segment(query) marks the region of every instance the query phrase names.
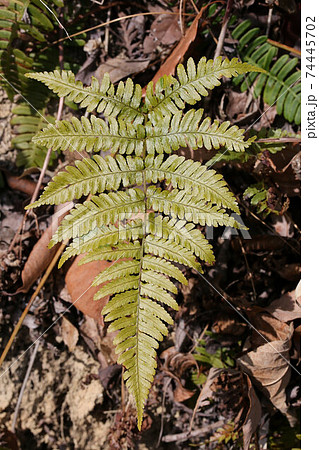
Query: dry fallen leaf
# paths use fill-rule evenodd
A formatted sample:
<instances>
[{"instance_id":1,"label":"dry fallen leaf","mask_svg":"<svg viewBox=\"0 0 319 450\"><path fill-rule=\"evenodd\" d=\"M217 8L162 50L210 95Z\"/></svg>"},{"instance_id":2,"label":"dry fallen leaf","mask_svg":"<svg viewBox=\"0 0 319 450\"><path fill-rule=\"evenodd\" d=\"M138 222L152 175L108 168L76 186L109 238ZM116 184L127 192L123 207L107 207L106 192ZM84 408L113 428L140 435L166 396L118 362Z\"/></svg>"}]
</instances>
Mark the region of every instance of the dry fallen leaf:
<instances>
[{"instance_id":1,"label":"dry fallen leaf","mask_svg":"<svg viewBox=\"0 0 319 450\"><path fill-rule=\"evenodd\" d=\"M206 400L212 396L211 385L213 381L223 370L224 369L219 369L212 367L209 372L205 383L198 397L193 413L190 424L189 431L191 430L195 416L197 411L200 407L205 406L210 403Z\"/></svg>"},{"instance_id":2,"label":"dry fallen leaf","mask_svg":"<svg viewBox=\"0 0 319 450\"><path fill-rule=\"evenodd\" d=\"M83 313L95 319L101 324L103 324L103 319L101 314L101 310L108 301L109 297L106 297L96 301L93 300L94 294L103 286L91 286L94 279L100 272L113 264L112 262L104 261L95 261L82 265L78 265L79 261L85 256L81 255L77 256L66 275L66 285L74 306Z\"/></svg>"},{"instance_id":3,"label":"dry fallen leaf","mask_svg":"<svg viewBox=\"0 0 319 450\"><path fill-rule=\"evenodd\" d=\"M27 293L34 282L35 282L48 266L53 258L60 244L56 244L52 249L48 249L48 245L55 231L52 225L50 225L43 234L39 240L33 248L26 262L23 270L21 276L23 284L16 292L19 293Z\"/></svg>"},{"instance_id":4,"label":"dry fallen leaf","mask_svg":"<svg viewBox=\"0 0 319 450\"><path fill-rule=\"evenodd\" d=\"M189 48L190 44L195 40L197 33L199 21L201 18L208 5L202 8L194 20L191 26L187 29L186 33L182 38L179 43L170 55L161 66L157 73L155 75L152 80L155 86L158 79L164 75L171 75L175 73L176 66L178 65L185 54Z\"/></svg>"},{"instance_id":5,"label":"dry fallen leaf","mask_svg":"<svg viewBox=\"0 0 319 450\"><path fill-rule=\"evenodd\" d=\"M150 29L150 34L145 38L143 43L144 53L149 54L154 52L159 45L170 46L174 44L181 39L181 31L178 22L177 16L164 14L162 15L158 15L153 22Z\"/></svg>"},{"instance_id":6,"label":"dry fallen leaf","mask_svg":"<svg viewBox=\"0 0 319 450\"><path fill-rule=\"evenodd\" d=\"M110 58L104 63L100 64L97 70L95 71L94 76L101 82L105 73L109 73L111 82L114 83L133 74L140 72L146 69L149 64L149 60L129 60L118 55L118 56L114 58Z\"/></svg>"},{"instance_id":7,"label":"dry fallen leaf","mask_svg":"<svg viewBox=\"0 0 319 450\"><path fill-rule=\"evenodd\" d=\"M288 322L292 320L297 319L301 317L300 296L300 282L295 291L289 292L285 294L281 297L279 299L275 300L267 307L264 309L267 311L273 316L279 320L283 322Z\"/></svg>"},{"instance_id":8,"label":"dry fallen leaf","mask_svg":"<svg viewBox=\"0 0 319 450\"><path fill-rule=\"evenodd\" d=\"M252 436L255 432L260 423L262 415L262 411L260 402L252 385L250 378L246 375L248 391L249 405L249 409L242 427L243 434L243 438L244 450L248 450Z\"/></svg>"},{"instance_id":9,"label":"dry fallen leaf","mask_svg":"<svg viewBox=\"0 0 319 450\"><path fill-rule=\"evenodd\" d=\"M56 252L60 245L59 243L49 250L48 245L60 222L72 206L72 202L70 202L60 206L60 211L63 213L59 215L58 219L52 220L52 224L48 227L39 240L33 248L24 266L21 276L23 284L15 293L26 293L32 285L48 267ZM55 216L52 217L55 219Z\"/></svg>"},{"instance_id":10,"label":"dry fallen leaf","mask_svg":"<svg viewBox=\"0 0 319 450\"><path fill-rule=\"evenodd\" d=\"M238 363L244 372L248 374L256 386L262 391L275 407L285 415L290 423L293 423L294 418L290 415L286 401L286 395L285 390L289 382L291 373L289 352L291 344L291 339L293 331L292 323L291 326L285 328L286 335L277 340L272 341L259 346L245 355L237 359ZM283 329L278 334L282 334Z\"/></svg>"},{"instance_id":11,"label":"dry fallen leaf","mask_svg":"<svg viewBox=\"0 0 319 450\"><path fill-rule=\"evenodd\" d=\"M73 352L76 346L79 337L79 333L76 327L67 319L63 316L62 318L61 331L62 338L64 342L68 347L69 351Z\"/></svg>"}]
</instances>

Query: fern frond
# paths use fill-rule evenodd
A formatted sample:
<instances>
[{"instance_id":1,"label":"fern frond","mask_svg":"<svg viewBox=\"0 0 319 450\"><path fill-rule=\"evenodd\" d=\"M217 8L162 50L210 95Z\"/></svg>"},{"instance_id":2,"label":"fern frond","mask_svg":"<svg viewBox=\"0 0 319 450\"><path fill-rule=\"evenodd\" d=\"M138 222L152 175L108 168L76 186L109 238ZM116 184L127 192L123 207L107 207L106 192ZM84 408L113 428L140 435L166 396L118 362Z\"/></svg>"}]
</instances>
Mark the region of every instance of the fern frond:
<instances>
[{"instance_id":1,"label":"fern frond","mask_svg":"<svg viewBox=\"0 0 319 450\"><path fill-rule=\"evenodd\" d=\"M156 211L162 212L166 215L170 215L173 217L177 217L200 225L217 226L227 226L241 228L234 218L225 213L225 210L220 209L216 206L212 206L204 200L199 201L187 192L187 191L174 189L173 191L162 190L151 185L147 190L146 194L148 203L148 207Z\"/></svg>"},{"instance_id":2,"label":"fern frond","mask_svg":"<svg viewBox=\"0 0 319 450\"><path fill-rule=\"evenodd\" d=\"M239 63L237 59L208 61L204 57L196 67L193 60L189 60L186 72L180 65L177 71L178 79L164 76L156 86L154 94L152 84L148 86L146 98L142 105L141 88L129 80L115 88L106 74L101 85L93 78L91 87L83 87L82 83L76 82L73 73L64 71L29 75L29 77L41 81L59 95L72 100L91 111L95 109L107 117L107 122L95 117L58 122L55 127L50 127L37 134L34 142L65 150L72 146L81 151L111 150L119 155L102 157L97 155L78 162L53 178L38 201L29 207L66 202L90 194L91 198L75 206L63 220L51 241L50 245L66 239L72 240L62 256L59 265L74 255L84 254L79 264L102 260L114 262L94 278L93 286L101 286L94 298L98 300L107 297L109 301L102 310L106 321L110 321L109 331L118 331L114 340L119 363L125 367L124 377L127 387L135 399L138 415L138 427L141 428L144 406L154 377L156 365L156 353L159 343L168 332L167 325L174 323L167 308L179 309L174 296L177 292L176 284L170 278L185 284L187 280L178 266L180 264L201 272L200 259L210 264L214 262L213 248L194 224L241 227L234 218L226 213L226 208L238 212L238 207L234 197L221 176L197 162L186 161L184 157L168 154L182 146L217 148L224 145L230 151L243 153L253 140L245 141L241 130L227 122L220 124L216 121L212 124L209 118L202 120L203 110L191 110L184 115L181 111L186 103L193 104L214 87L219 85L221 76L234 76L252 69L252 65Z\"/></svg>"},{"instance_id":3,"label":"fern frond","mask_svg":"<svg viewBox=\"0 0 319 450\"><path fill-rule=\"evenodd\" d=\"M186 190L191 193L195 198L205 198L218 206L222 206L230 209L236 212L239 212L237 203L234 196L229 190L222 176L213 170L206 170L205 166L191 160L185 160L183 156L171 155L165 160L163 155L158 155L155 159L149 155L145 160L146 174L146 182L154 182L165 180L167 184L171 183L172 187Z\"/></svg>"},{"instance_id":4,"label":"fern frond","mask_svg":"<svg viewBox=\"0 0 319 450\"><path fill-rule=\"evenodd\" d=\"M85 108L90 112L96 109L98 113L102 113L107 117L120 117L127 120L133 121L135 125L143 123L144 117L139 108L142 96L142 91L140 85L135 85L130 78L124 84L122 80L116 88L110 81L109 75L105 73L101 85L96 78L92 77L92 84L88 87L84 87L80 81L75 81L75 75L70 71L60 71L56 70L52 72L29 73L25 76L40 81L60 97L64 97L80 105L80 107Z\"/></svg>"},{"instance_id":5,"label":"fern frond","mask_svg":"<svg viewBox=\"0 0 319 450\"><path fill-rule=\"evenodd\" d=\"M240 85L241 91L244 91L254 84L253 91L256 98L263 94L263 100L269 105L276 103L277 113L284 116L289 122L294 122L299 125L301 121L301 72L296 68L299 62L297 58L291 58L285 54L276 59L279 50L267 41L267 36L263 35L259 35L260 31L258 28L251 28L251 22L247 20L236 27L232 34L234 38L239 40L238 50L242 60L252 64L264 70L263 74L251 73L246 77L240 76L234 80L234 85Z\"/></svg>"},{"instance_id":6,"label":"fern frond","mask_svg":"<svg viewBox=\"0 0 319 450\"><path fill-rule=\"evenodd\" d=\"M71 200L80 198L84 195L100 193L106 190L118 190L121 184L126 187L132 184L142 184L142 172L144 165L142 158L125 158L118 154L116 158L108 155L104 158L96 154L91 160L87 158L80 161L75 161L75 167L71 166L66 167L66 172L59 172L46 187L39 200L26 207L33 208L45 204L60 204Z\"/></svg>"},{"instance_id":7,"label":"fern frond","mask_svg":"<svg viewBox=\"0 0 319 450\"><path fill-rule=\"evenodd\" d=\"M200 123L203 113L202 109L196 110L192 109L184 115L181 111L172 116L167 115L160 120L157 120L146 126L146 146L149 154L160 153L170 153L177 150L181 147L187 147L188 145L194 150L200 147L204 147L209 150L213 148L217 149L224 145L228 150L243 151L249 146L251 141L245 141L243 136L244 130L240 129L235 125L230 127L230 122L223 122L221 125L216 119L212 124L209 116Z\"/></svg>"},{"instance_id":8,"label":"fern frond","mask_svg":"<svg viewBox=\"0 0 319 450\"><path fill-rule=\"evenodd\" d=\"M92 115L89 119L83 116L80 120L74 117L70 122L66 120L60 121L46 128L35 136L33 140L36 144L50 147L54 150L60 149L64 151L67 150L80 152L85 150L88 152L96 151L94 152L110 150L114 153L120 150L120 153L130 154L134 152L138 155L141 155L143 151L143 141L137 137L137 133L144 134L142 124L137 127L130 123L123 120L112 117L108 118L109 123Z\"/></svg>"},{"instance_id":9,"label":"fern frond","mask_svg":"<svg viewBox=\"0 0 319 450\"><path fill-rule=\"evenodd\" d=\"M126 192L112 192L109 194L102 194L99 196L95 196L90 200L86 201L81 205L76 205L74 209L65 217L53 237L50 243L51 246L60 241L71 238L81 236L98 227L112 223L116 223L119 220L128 219L135 213L143 211L144 205L144 192L138 189L130 189Z\"/></svg>"},{"instance_id":10,"label":"fern frond","mask_svg":"<svg viewBox=\"0 0 319 450\"><path fill-rule=\"evenodd\" d=\"M185 103L193 105L203 97L208 95L207 89L211 90L215 87L220 85L220 80L223 76L228 77L233 77L251 71L260 71L260 69L251 64L239 62L237 58L233 58L230 62L227 58L223 60L220 56L214 60L207 60L203 57L196 66L193 59L189 57L186 70L180 63L177 68L177 79L171 76L163 76L157 83L154 90L152 82L148 84L146 92L145 103L150 115L161 113L164 116L168 114L175 114L185 107Z\"/></svg>"}]
</instances>

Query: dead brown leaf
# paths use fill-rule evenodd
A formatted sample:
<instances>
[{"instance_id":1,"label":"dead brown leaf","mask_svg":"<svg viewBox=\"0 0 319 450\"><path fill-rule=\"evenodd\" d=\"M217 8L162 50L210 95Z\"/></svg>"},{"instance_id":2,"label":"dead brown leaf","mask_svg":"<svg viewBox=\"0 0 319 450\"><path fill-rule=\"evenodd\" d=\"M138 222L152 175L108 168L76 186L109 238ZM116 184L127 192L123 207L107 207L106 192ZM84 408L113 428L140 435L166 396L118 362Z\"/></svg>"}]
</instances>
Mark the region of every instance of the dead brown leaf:
<instances>
[{"instance_id":1,"label":"dead brown leaf","mask_svg":"<svg viewBox=\"0 0 319 450\"><path fill-rule=\"evenodd\" d=\"M268 341L273 342L271 341L285 340L289 332L290 327L285 323L272 316L267 310L258 306L254 306L246 309L246 313L250 322L251 322L254 327L251 337L251 343L253 348L264 345Z\"/></svg>"},{"instance_id":2,"label":"dead brown leaf","mask_svg":"<svg viewBox=\"0 0 319 450\"><path fill-rule=\"evenodd\" d=\"M109 58L106 62L101 64L95 72L94 76L101 82L105 73L109 73L111 82L114 83L133 74L140 72L144 70L148 67L149 63L149 59L143 60L129 60L118 55L114 58Z\"/></svg>"},{"instance_id":3,"label":"dead brown leaf","mask_svg":"<svg viewBox=\"0 0 319 450\"><path fill-rule=\"evenodd\" d=\"M96 301L93 300L94 295L102 286L91 286L94 279L101 271L112 265L112 262L104 261L95 261L82 265L78 265L79 261L85 256L81 255L77 256L66 275L66 285L74 306L83 313L93 318L101 324L103 324L103 319L101 315L101 310L107 302L109 297L106 297Z\"/></svg>"},{"instance_id":4,"label":"dead brown leaf","mask_svg":"<svg viewBox=\"0 0 319 450\"><path fill-rule=\"evenodd\" d=\"M186 34L182 38L179 43L168 58L165 61L153 78L152 80L155 85L159 78L165 75L171 75L175 73L176 66L180 63L185 54L189 48L190 44L195 40L197 33L199 22L202 16L208 5L202 8L197 15L192 24L187 30Z\"/></svg>"},{"instance_id":5,"label":"dead brown leaf","mask_svg":"<svg viewBox=\"0 0 319 450\"><path fill-rule=\"evenodd\" d=\"M224 369L219 369L212 367L209 372L205 383L198 397L193 413L190 424L189 431L191 430L196 413L198 409L206 405L210 403L206 400L212 396L211 385L213 381L223 370Z\"/></svg>"},{"instance_id":6,"label":"dead brown leaf","mask_svg":"<svg viewBox=\"0 0 319 450\"><path fill-rule=\"evenodd\" d=\"M291 339L293 331L293 325L288 327L285 323L286 327L278 332L281 338L264 344L259 346L255 349L250 351L245 355L237 359L238 363L244 372L248 374L257 388L261 390L276 408L284 414L291 423L293 423L293 418L288 410L288 406L286 402L286 395L285 390L289 382L291 373L289 360L290 360L289 352L291 344ZM282 333L285 329L285 335Z\"/></svg>"},{"instance_id":7,"label":"dead brown leaf","mask_svg":"<svg viewBox=\"0 0 319 450\"><path fill-rule=\"evenodd\" d=\"M288 322L292 320L297 319L301 317L300 294L300 282L295 291L289 292L285 294L281 297L279 299L275 300L267 307L264 309L267 311L273 316L279 320L283 322Z\"/></svg>"},{"instance_id":8,"label":"dead brown leaf","mask_svg":"<svg viewBox=\"0 0 319 450\"><path fill-rule=\"evenodd\" d=\"M164 14L162 15L158 15L151 25L150 32L148 36L144 40L143 46L145 54L150 54L154 52L159 45L170 46L174 44L181 39L181 31L178 22L177 16L173 15L168 15Z\"/></svg>"},{"instance_id":9,"label":"dead brown leaf","mask_svg":"<svg viewBox=\"0 0 319 450\"><path fill-rule=\"evenodd\" d=\"M160 358L164 359L164 363L163 368L168 375L175 380L176 384L176 388L174 390L174 397L175 401L182 402L190 398L194 395L195 391L189 390L184 387L181 380L183 375L186 370L193 366L197 367L197 363L192 354L188 353L183 353L177 352L174 346L167 349L161 353Z\"/></svg>"},{"instance_id":10,"label":"dead brown leaf","mask_svg":"<svg viewBox=\"0 0 319 450\"><path fill-rule=\"evenodd\" d=\"M60 222L71 207L72 203L68 204L62 205L64 211L57 220L53 220L51 225L46 230L41 237L32 250L24 266L21 276L23 284L15 293L26 293L32 285L48 267L56 252L60 244L56 244L53 248L49 249L48 245Z\"/></svg>"},{"instance_id":11,"label":"dead brown leaf","mask_svg":"<svg viewBox=\"0 0 319 450\"><path fill-rule=\"evenodd\" d=\"M242 427L243 434L243 438L244 450L248 450L250 444L251 438L255 432L260 423L262 415L262 411L260 402L252 385L250 378L246 375L248 391L249 405L249 409Z\"/></svg>"},{"instance_id":12,"label":"dead brown leaf","mask_svg":"<svg viewBox=\"0 0 319 450\"><path fill-rule=\"evenodd\" d=\"M67 319L63 316L62 318L61 331L62 338L64 342L68 347L69 351L73 352L76 346L79 337L79 333L76 327Z\"/></svg>"},{"instance_id":13,"label":"dead brown leaf","mask_svg":"<svg viewBox=\"0 0 319 450\"><path fill-rule=\"evenodd\" d=\"M40 276L49 265L57 250L60 244L56 244L52 249L48 249L48 245L55 231L52 225L50 225L43 234L32 250L26 262L23 270L21 276L23 284L16 292L19 293L27 293L33 284Z\"/></svg>"}]
</instances>

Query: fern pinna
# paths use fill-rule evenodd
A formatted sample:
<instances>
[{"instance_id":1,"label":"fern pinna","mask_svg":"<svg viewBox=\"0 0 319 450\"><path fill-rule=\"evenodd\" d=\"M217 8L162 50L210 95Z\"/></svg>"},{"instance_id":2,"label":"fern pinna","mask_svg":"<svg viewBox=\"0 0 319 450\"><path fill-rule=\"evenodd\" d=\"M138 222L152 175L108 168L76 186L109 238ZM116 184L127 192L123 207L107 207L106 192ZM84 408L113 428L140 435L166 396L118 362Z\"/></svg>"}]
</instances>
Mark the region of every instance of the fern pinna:
<instances>
[{"instance_id":1,"label":"fern pinna","mask_svg":"<svg viewBox=\"0 0 319 450\"><path fill-rule=\"evenodd\" d=\"M218 57L215 61L202 58L196 67L192 58L188 60L186 69L180 64L177 69L177 77L164 76L153 86L152 81L147 87L144 99L140 85L134 85L131 78L115 87L110 81L109 75L105 74L101 84L93 77L91 86L84 87L69 70L28 74L29 78L41 81L57 94L77 103L91 112L103 113L106 120L93 116L61 121L44 129L33 138L36 143L57 149L94 152L111 150L107 156L96 155L79 161L54 177L45 189L40 199L27 208L32 208L45 204L58 204L92 194L85 202L76 204L60 225L50 245L68 239L72 240L61 258L60 266L71 256L86 253L80 264L96 260L114 261L112 265L95 278L93 285L103 285L96 295L95 300L112 295L102 311L106 321L112 322L108 329L119 332L114 340L119 363L125 367L124 377L128 388L135 398L138 416L138 427L141 428L144 406L156 370L156 353L159 343L168 332L166 324L174 323L164 306L177 311L178 305L172 294L177 294L176 284L169 279L186 284L186 280L178 264L201 271L199 259L213 264L214 257L211 245L197 228L195 224L216 226L220 225L238 227L238 223L226 210L238 212L238 206L221 175L199 163L172 153L182 147L217 149L223 146L232 151L243 152L250 144L238 127L203 118L203 109L184 111L186 104L193 105L220 83L222 76L231 77L256 69L252 65Z\"/></svg>"}]
</instances>

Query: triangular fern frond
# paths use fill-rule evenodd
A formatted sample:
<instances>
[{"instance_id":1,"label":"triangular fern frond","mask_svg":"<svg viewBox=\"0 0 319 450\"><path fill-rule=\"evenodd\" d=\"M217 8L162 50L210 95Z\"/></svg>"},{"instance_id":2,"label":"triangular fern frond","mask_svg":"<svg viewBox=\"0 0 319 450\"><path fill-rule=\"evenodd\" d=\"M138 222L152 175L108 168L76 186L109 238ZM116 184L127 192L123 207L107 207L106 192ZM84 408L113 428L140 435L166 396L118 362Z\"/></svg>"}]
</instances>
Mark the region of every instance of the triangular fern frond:
<instances>
[{"instance_id":1,"label":"triangular fern frond","mask_svg":"<svg viewBox=\"0 0 319 450\"><path fill-rule=\"evenodd\" d=\"M164 77L156 84L154 93L151 83L147 89L146 98L142 100L141 89L130 80L114 88L107 74L100 85L94 78L90 87L84 87L71 72L46 72L29 76L43 82L58 95L66 97L91 111L104 114L107 121L94 117L61 121L37 134L35 142L64 150L73 146L78 151L112 151L113 155L85 158L54 177L38 201L29 207L61 203L90 195L89 199L75 206L63 220L49 245L68 239L72 239L61 258L59 266L72 256L83 254L79 264L102 260L113 262L94 279L93 286L101 286L94 299L107 298L103 313L106 321L110 321L109 331L118 331L114 340L119 363L125 367L124 377L127 387L135 399L138 416L138 427L141 428L144 406L154 377L156 365L156 353L159 343L168 332L167 325L174 323L168 309L177 310L178 306L174 296L177 292L176 282L188 283L179 265L203 272L199 259L211 265L214 261L213 248L195 224L205 225L241 227L225 210L239 211L235 198L220 175L197 162L186 161L184 157L169 154L183 146L214 148L225 146L230 151L243 153L253 141L244 139L243 131L227 122L221 124L208 118L202 120L203 110L182 112L185 103L193 104L219 83L222 76L234 76L254 69L251 65L239 63L237 59L208 61L204 57L196 67L193 60L189 60L186 71L179 65L177 77Z\"/></svg>"},{"instance_id":2,"label":"triangular fern frond","mask_svg":"<svg viewBox=\"0 0 319 450\"><path fill-rule=\"evenodd\" d=\"M230 60L219 57L214 60L207 60L204 56L196 66L193 59L189 57L186 70L180 63L177 68L177 79L171 76L163 76L157 83L154 90L152 81L147 87L145 104L151 115L160 113L164 116L168 114L175 114L185 108L185 103L193 105L203 97L208 95L207 89L211 90L215 87L220 85L220 80L223 76L228 78L252 71L260 71L260 69L251 64L239 62L237 58Z\"/></svg>"},{"instance_id":3,"label":"triangular fern frond","mask_svg":"<svg viewBox=\"0 0 319 450\"><path fill-rule=\"evenodd\" d=\"M80 107L85 108L90 112L96 109L98 113L102 113L107 117L119 117L133 121L135 125L143 123L144 117L139 108L142 96L142 91L140 85L134 85L131 79L127 79L126 83L120 82L117 88L110 82L109 74L105 74L100 85L96 78L92 77L92 84L88 87L84 87L81 81L75 81L75 75L70 71L60 71L56 70L52 72L34 73L30 73L25 76L40 81L60 97L64 97L80 105Z\"/></svg>"}]
</instances>

